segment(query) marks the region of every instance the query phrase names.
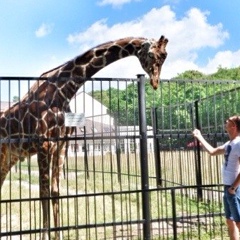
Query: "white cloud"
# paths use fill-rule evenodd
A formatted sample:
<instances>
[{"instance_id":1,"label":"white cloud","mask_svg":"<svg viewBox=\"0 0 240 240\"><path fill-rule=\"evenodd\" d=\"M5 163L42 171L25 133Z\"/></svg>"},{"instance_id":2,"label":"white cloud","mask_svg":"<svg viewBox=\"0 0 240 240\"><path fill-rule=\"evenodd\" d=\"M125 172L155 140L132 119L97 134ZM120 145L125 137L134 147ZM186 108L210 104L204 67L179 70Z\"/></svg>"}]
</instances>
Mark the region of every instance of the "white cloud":
<instances>
[{"instance_id":1,"label":"white cloud","mask_svg":"<svg viewBox=\"0 0 240 240\"><path fill-rule=\"evenodd\" d=\"M212 69L216 70L219 66L226 68L232 68L240 66L240 50L234 52L228 51L221 51L216 54L213 58L208 60L208 63L203 70L204 70L205 73L213 73Z\"/></svg>"},{"instance_id":2,"label":"white cloud","mask_svg":"<svg viewBox=\"0 0 240 240\"><path fill-rule=\"evenodd\" d=\"M82 52L85 50L107 41L130 36L138 36L152 38L158 38L162 35L164 35L170 40L167 47L168 57L163 67L162 71L161 78L170 78L189 69L200 69L195 62L198 58L198 51L205 48L211 48L215 49L224 44L224 42L229 36L228 32L224 30L221 23L214 25L209 24L207 18L210 12L203 12L196 8L190 9L181 19L177 19L175 12L168 5L161 8L155 8L137 19L127 22L120 23L110 26L107 24L107 20L105 19L100 20L92 24L89 28L82 32L68 35L68 43L79 45ZM98 73L97 76L106 77L135 77L136 74L143 71L140 66L137 60L132 60L133 58L128 58L120 61L105 68ZM201 70L208 70L208 71L216 65L217 59L211 59L207 67ZM233 53L229 58L229 62L233 62Z\"/></svg>"},{"instance_id":3,"label":"white cloud","mask_svg":"<svg viewBox=\"0 0 240 240\"><path fill-rule=\"evenodd\" d=\"M50 34L52 32L53 28L53 24L47 24L43 23L35 32L36 37L40 38Z\"/></svg>"}]
</instances>

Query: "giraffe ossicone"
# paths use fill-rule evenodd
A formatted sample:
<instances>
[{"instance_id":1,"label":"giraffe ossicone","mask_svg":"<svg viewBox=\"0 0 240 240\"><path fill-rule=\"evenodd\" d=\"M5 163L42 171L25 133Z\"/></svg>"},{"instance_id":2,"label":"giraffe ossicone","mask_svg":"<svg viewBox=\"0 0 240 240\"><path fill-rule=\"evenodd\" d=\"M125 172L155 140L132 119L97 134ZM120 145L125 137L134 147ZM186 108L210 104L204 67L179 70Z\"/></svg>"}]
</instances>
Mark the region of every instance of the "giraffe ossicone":
<instances>
[{"instance_id":1,"label":"giraffe ossicone","mask_svg":"<svg viewBox=\"0 0 240 240\"><path fill-rule=\"evenodd\" d=\"M43 230L42 235L42 240L46 240L50 238L50 232L48 229L50 225L49 206L48 197L53 196L52 201L54 221L55 227L60 227L59 197L60 191L60 177L63 171L63 167L66 150L66 140L62 140L73 133L74 128L64 126L64 114L71 111L69 106L69 102L83 84L86 79L91 77L97 72L103 68L119 59L131 56L136 56L139 60L143 69L149 74L150 82L154 89L157 89L162 66L167 56L166 47L168 40L162 35L159 40L129 37L105 43L93 48L60 66L42 74L40 80L35 82L23 98L1 114L0 119L0 134L1 140L0 171L1 187L9 171L18 161L36 154L39 168L39 188L43 214L42 223ZM55 236L56 240L62 239L60 232L56 231ZM18 141L4 141L5 140L14 138ZM50 164L52 168L51 181L50 180ZM59 78L64 78L68 81L60 81ZM61 139L57 143L54 139Z\"/></svg>"}]
</instances>

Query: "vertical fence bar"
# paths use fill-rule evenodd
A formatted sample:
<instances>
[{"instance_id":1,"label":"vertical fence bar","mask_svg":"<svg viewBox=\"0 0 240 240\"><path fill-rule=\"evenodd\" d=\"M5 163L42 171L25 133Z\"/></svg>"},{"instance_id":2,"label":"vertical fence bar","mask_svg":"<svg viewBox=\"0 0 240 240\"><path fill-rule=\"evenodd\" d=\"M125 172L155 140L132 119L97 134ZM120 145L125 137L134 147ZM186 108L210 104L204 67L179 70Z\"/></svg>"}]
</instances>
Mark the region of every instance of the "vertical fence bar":
<instances>
[{"instance_id":1,"label":"vertical fence bar","mask_svg":"<svg viewBox=\"0 0 240 240\"><path fill-rule=\"evenodd\" d=\"M87 178L88 180L89 178L89 172L88 157L87 143L86 136L86 126L82 127L84 128L84 159L85 171Z\"/></svg>"},{"instance_id":2,"label":"vertical fence bar","mask_svg":"<svg viewBox=\"0 0 240 240\"><path fill-rule=\"evenodd\" d=\"M120 139L119 137L121 133L120 132L118 125L118 119L116 122L116 118L117 120L118 118L117 114L114 118L115 119L114 123L115 135L116 139L115 137L116 145L116 152L117 168L118 182L121 183L121 155L120 157L121 152Z\"/></svg>"},{"instance_id":3,"label":"vertical fence bar","mask_svg":"<svg viewBox=\"0 0 240 240\"><path fill-rule=\"evenodd\" d=\"M137 74L138 80L138 97L139 117L139 121L140 143L140 155L141 173L142 195L142 209L144 222L143 225L143 235L145 240L150 240L150 216L149 195L149 185L148 166L148 162L147 141L147 130L146 113L145 92L145 79L144 75L140 74L138 76Z\"/></svg>"},{"instance_id":4,"label":"vertical fence bar","mask_svg":"<svg viewBox=\"0 0 240 240\"><path fill-rule=\"evenodd\" d=\"M202 187L202 177L201 162L200 145L199 141L197 139L197 148L195 154L196 154L195 158L196 170L196 182L198 187L197 188L197 194L198 200L202 201L203 195L201 185ZM200 129L199 117L199 113L198 104L199 101L195 101L194 103L195 107L195 120L196 128L199 129Z\"/></svg>"},{"instance_id":5,"label":"vertical fence bar","mask_svg":"<svg viewBox=\"0 0 240 240\"><path fill-rule=\"evenodd\" d=\"M161 187L162 186L161 165L160 152L159 143L159 139L157 137L158 126L157 119L157 108L152 108L151 117L152 117L153 135L154 155L155 160L155 164L156 180L157 187Z\"/></svg>"},{"instance_id":6,"label":"vertical fence bar","mask_svg":"<svg viewBox=\"0 0 240 240\"><path fill-rule=\"evenodd\" d=\"M176 210L176 193L174 188L172 188L171 191L172 208L172 212L173 226L173 239L176 240L177 238L177 222L176 215L177 217Z\"/></svg>"}]
</instances>

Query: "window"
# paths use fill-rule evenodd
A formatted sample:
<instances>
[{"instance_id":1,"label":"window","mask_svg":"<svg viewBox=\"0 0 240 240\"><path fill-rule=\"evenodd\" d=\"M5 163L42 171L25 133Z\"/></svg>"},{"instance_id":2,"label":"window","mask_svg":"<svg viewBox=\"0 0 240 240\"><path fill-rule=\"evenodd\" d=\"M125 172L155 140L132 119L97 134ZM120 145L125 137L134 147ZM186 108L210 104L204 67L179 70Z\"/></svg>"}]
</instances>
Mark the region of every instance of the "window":
<instances>
[{"instance_id":1,"label":"window","mask_svg":"<svg viewBox=\"0 0 240 240\"><path fill-rule=\"evenodd\" d=\"M74 152L79 152L79 144L71 144L71 151Z\"/></svg>"},{"instance_id":2,"label":"window","mask_svg":"<svg viewBox=\"0 0 240 240\"><path fill-rule=\"evenodd\" d=\"M87 146L84 144L82 144L82 152L85 152L85 150L89 151L89 144L87 144ZM86 147L87 147L87 148L86 149Z\"/></svg>"},{"instance_id":3,"label":"window","mask_svg":"<svg viewBox=\"0 0 240 240\"><path fill-rule=\"evenodd\" d=\"M98 132L96 128L94 127L92 127L92 131L93 133L97 133Z\"/></svg>"},{"instance_id":4,"label":"window","mask_svg":"<svg viewBox=\"0 0 240 240\"><path fill-rule=\"evenodd\" d=\"M94 151L100 151L101 149L101 148L100 144L94 144Z\"/></svg>"},{"instance_id":5,"label":"window","mask_svg":"<svg viewBox=\"0 0 240 240\"><path fill-rule=\"evenodd\" d=\"M136 148L135 139L130 139L130 151L131 153L135 153Z\"/></svg>"},{"instance_id":6,"label":"window","mask_svg":"<svg viewBox=\"0 0 240 240\"><path fill-rule=\"evenodd\" d=\"M125 144L124 139L120 139L120 152L123 153L125 152Z\"/></svg>"}]
</instances>

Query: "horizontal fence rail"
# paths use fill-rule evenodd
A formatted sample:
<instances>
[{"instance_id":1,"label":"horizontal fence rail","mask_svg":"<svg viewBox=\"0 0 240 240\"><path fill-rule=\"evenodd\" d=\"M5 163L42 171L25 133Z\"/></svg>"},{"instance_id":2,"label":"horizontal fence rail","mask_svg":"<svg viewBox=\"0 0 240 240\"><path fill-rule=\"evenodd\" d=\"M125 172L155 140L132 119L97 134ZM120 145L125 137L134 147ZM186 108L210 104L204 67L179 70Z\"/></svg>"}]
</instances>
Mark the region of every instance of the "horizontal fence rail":
<instances>
[{"instance_id":1,"label":"horizontal fence rail","mask_svg":"<svg viewBox=\"0 0 240 240\"><path fill-rule=\"evenodd\" d=\"M46 79L19 77L0 77L1 139L1 162L0 177L5 170L1 168L6 160L11 167L11 157L15 154L13 146L32 146L37 149L44 144L56 143L57 149L63 142L67 142L67 149L64 153L64 165L59 168L61 181L58 185L60 195L39 196L40 180L38 155L30 148L24 156L19 151L17 163L10 170L1 188L0 201L0 239L40 239L45 231L53 240L56 232L60 232L62 239L193 239L226 239L227 233L223 211L222 200L223 188L221 178L221 168L223 161L222 156L210 157L192 137L192 130L196 127L200 128L204 136L212 145L216 146L226 141L228 137L224 129L224 122L229 116L240 113L239 101L240 95L238 81L174 80L162 80L158 89L154 91L142 75L135 79L124 79L104 78L82 79L85 83L70 101L71 112L77 115L84 114L80 122L74 126L72 135L50 135L51 128L48 135L41 136L32 133L33 123L32 115L38 113L37 122L41 123L41 116L50 113L51 109L43 114L41 110L41 102L36 99L34 107L26 99L24 103L20 100L31 95L31 85L37 81L47 81L44 92L49 92L54 81L65 82L70 79ZM53 208L49 203L47 211L50 219L47 229L43 226L42 200L49 202L59 200L59 226L54 225ZM27 112L29 119L25 133L20 131L22 124L18 118L27 113L20 112L22 104L29 106ZM12 123L6 129L4 119L9 110L14 111L14 105L20 109L12 118ZM53 119L60 124L59 116L60 112L56 111ZM50 148L48 154L48 165L53 165ZM46 101L52 101L55 94L48 94ZM3 158L5 146L8 150L7 159ZM50 169L48 180L51 184L52 169ZM3 132L9 133L6 137ZM60 107L60 102L55 106Z\"/></svg>"}]
</instances>

